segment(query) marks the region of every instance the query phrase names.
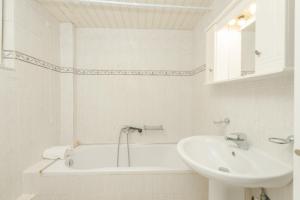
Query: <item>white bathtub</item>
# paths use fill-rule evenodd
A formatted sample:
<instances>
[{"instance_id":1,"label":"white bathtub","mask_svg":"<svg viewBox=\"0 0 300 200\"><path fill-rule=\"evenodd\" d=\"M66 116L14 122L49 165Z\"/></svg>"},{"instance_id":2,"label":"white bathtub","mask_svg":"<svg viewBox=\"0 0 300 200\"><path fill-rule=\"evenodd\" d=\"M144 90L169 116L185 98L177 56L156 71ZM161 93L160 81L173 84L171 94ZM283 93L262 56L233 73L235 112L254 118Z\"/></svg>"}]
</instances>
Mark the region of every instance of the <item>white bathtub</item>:
<instances>
[{"instance_id":1,"label":"white bathtub","mask_svg":"<svg viewBox=\"0 0 300 200\"><path fill-rule=\"evenodd\" d=\"M46 200L50 199L61 200L140 200L207 200L208 183L206 178L200 176L189 169L181 160L177 154L176 148L176 144L153 144L149 145L130 145L131 159L131 167L127 167L127 153L125 144L121 146L120 163L120 167L116 168L117 145L85 145L77 147L70 158L74 162L71 168L66 166L64 160L58 161L44 170L41 175L38 170L29 170L24 173L24 193L29 194L38 194L36 200ZM32 169L41 169L36 166Z\"/></svg>"},{"instance_id":2,"label":"white bathtub","mask_svg":"<svg viewBox=\"0 0 300 200\"><path fill-rule=\"evenodd\" d=\"M120 154L119 167L117 167L117 145L83 145L76 148L70 157L65 161L58 161L45 170L44 169L44 174L49 175L55 173L127 173L152 173L156 172L167 173L190 173L191 171L183 162L180 158L176 150L176 144L162 144L140 145L134 144L130 146L130 156L131 166L128 168L127 149L126 145L121 145L120 150ZM70 167L65 163L73 163Z\"/></svg>"}]
</instances>

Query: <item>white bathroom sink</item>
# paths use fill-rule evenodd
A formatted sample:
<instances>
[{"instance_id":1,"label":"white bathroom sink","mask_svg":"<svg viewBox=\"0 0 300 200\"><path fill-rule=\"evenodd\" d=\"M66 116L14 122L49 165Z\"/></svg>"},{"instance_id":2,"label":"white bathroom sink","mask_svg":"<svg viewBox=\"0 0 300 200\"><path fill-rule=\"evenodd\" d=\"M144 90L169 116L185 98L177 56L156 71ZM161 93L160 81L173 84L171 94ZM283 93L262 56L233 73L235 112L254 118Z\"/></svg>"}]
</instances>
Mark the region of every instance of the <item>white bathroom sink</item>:
<instances>
[{"instance_id":1,"label":"white bathroom sink","mask_svg":"<svg viewBox=\"0 0 300 200\"><path fill-rule=\"evenodd\" d=\"M181 140L177 146L177 150L184 161L193 169L200 174L209 178L215 180L228 184L240 187L263 187L267 188L274 187L280 187L286 185L292 181L292 166L273 158L264 152L251 146L249 150L244 150L234 147L232 142L226 140L221 136L196 136Z\"/></svg>"}]
</instances>

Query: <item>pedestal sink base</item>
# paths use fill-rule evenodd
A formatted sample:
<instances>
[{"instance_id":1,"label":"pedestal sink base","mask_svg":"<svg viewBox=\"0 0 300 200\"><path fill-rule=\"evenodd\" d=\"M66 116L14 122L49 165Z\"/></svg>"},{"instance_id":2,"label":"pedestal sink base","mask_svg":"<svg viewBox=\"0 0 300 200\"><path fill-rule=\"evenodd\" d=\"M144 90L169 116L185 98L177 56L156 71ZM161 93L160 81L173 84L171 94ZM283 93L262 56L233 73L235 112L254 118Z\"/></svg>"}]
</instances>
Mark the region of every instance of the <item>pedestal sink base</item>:
<instances>
[{"instance_id":1,"label":"pedestal sink base","mask_svg":"<svg viewBox=\"0 0 300 200\"><path fill-rule=\"evenodd\" d=\"M216 180L210 179L209 182L209 200L244 200L245 198L245 193L244 188L236 187L225 184Z\"/></svg>"}]
</instances>

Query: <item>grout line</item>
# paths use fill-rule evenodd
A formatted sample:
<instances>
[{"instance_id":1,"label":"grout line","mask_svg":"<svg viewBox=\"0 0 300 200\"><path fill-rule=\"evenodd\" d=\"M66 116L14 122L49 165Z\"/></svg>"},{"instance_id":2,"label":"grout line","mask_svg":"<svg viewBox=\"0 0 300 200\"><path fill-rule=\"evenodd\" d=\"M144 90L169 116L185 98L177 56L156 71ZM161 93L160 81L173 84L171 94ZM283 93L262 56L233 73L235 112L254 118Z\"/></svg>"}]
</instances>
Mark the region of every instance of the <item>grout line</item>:
<instances>
[{"instance_id":1,"label":"grout line","mask_svg":"<svg viewBox=\"0 0 300 200\"><path fill-rule=\"evenodd\" d=\"M118 70L96 69L87 69L81 68L63 67L55 65L43 60L34 57L18 51L10 50L3 50L3 59L13 59L28 63L39 67L60 73L71 73L77 75L111 75L109 76L116 75L120 75L143 76L193 76L200 73L205 71L206 66L204 65L191 70L181 70L183 71L177 70ZM0 69L4 69L4 67L0 67Z\"/></svg>"}]
</instances>

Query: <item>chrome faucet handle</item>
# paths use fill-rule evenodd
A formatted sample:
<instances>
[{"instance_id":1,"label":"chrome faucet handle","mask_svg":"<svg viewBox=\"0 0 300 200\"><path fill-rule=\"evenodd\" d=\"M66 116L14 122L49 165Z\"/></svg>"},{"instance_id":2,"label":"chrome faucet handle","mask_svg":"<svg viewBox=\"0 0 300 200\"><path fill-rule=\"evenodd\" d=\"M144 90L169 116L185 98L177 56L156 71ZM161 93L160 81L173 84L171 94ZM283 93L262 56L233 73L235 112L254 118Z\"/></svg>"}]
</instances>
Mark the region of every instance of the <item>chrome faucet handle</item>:
<instances>
[{"instance_id":1,"label":"chrome faucet handle","mask_svg":"<svg viewBox=\"0 0 300 200\"><path fill-rule=\"evenodd\" d=\"M244 133L231 133L225 136L226 141L227 140L238 141L246 141L247 139L247 135Z\"/></svg>"},{"instance_id":2,"label":"chrome faucet handle","mask_svg":"<svg viewBox=\"0 0 300 200\"><path fill-rule=\"evenodd\" d=\"M225 135L225 139L226 141L230 141L234 143L235 143L237 148L245 150L248 150L250 146L249 142L247 140L247 135L243 133L232 133L230 134L226 136Z\"/></svg>"}]
</instances>

